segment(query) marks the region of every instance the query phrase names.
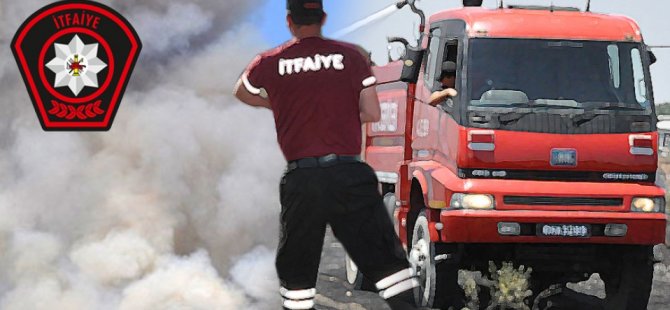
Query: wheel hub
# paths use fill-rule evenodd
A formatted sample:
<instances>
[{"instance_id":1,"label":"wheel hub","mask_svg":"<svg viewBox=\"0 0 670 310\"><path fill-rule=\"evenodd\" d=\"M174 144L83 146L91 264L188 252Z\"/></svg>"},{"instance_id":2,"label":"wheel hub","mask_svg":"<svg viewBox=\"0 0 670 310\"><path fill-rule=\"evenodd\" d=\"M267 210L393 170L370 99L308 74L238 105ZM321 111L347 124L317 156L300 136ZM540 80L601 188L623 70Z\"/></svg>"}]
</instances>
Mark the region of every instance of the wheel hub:
<instances>
[{"instance_id":1,"label":"wheel hub","mask_svg":"<svg viewBox=\"0 0 670 310\"><path fill-rule=\"evenodd\" d=\"M429 251L429 247L426 241L421 239L414 244L410 253L409 260L412 266L415 270L417 275L423 280L425 278L425 274L423 271L428 267L430 254Z\"/></svg>"}]
</instances>

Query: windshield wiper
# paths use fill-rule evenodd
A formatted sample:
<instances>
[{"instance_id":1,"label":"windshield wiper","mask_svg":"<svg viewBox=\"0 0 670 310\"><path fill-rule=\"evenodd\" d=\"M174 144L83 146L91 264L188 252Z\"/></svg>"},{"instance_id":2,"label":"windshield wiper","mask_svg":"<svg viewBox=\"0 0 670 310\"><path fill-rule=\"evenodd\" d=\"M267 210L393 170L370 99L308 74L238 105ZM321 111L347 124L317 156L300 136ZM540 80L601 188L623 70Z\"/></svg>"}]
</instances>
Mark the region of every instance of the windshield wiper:
<instances>
[{"instance_id":1,"label":"windshield wiper","mask_svg":"<svg viewBox=\"0 0 670 310\"><path fill-rule=\"evenodd\" d=\"M553 100L539 99L534 101L515 103L500 103L480 104L472 105L478 107L487 107L510 108L549 108L572 109L580 109L588 111L599 110L620 110L643 111L647 109L641 105L617 102L585 102L583 103L572 100Z\"/></svg>"},{"instance_id":2,"label":"windshield wiper","mask_svg":"<svg viewBox=\"0 0 670 310\"><path fill-rule=\"evenodd\" d=\"M627 111L645 111L646 109L642 106L624 103L598 102L589 102L584 105L592 105L585 109L585 112L580 114L571 116L570 119L572 122L573 126L578 127L593 120L597 117L603 115L608 115L607 113L610 111L624 110ZM598 111L608 111L606 112L595 113Z\"/></svg>"},{"instance_id":3,"label":"windshield wiper","mask_svg":"<svg viewBox=\"0 0 670 310\"><path fill-rule=\"evenodd\" d=\"M598 114L594 113L591 111L580 114L577 114L570 117L571 122L574 127L580 127L580 126L593 120L597 117L602 115L604 114Z\"/></svg>"},{"instance_id":4,"label":"windshield wiper","mask_svg":"<svg viewBox=\"0 0 670 310\"><path fill-rule=\"evenodd\" d=\"M504 126L506 126L517 122L524 117L535 112L535 108L566 109L576 109L583 110L579 103L570 102L574 104L559 104L554 102L540 101L528 101L530 102L516 103L493 103L473 105L473 107L482 108L497 108L501 110L496 111L498 123Z\"/></svg>"},{"instance_id":5,"label":"windshield wiper","mask_svg":"<svg viewBox=\"0 0 670 310\"><path fill-rule=\"evenodd\" d=\"M574 104L565 104L557 103L542 101L531 101L523 103L500 103L478 104L472 106L479 107L486 107L509 108L548 108L571 109L584 109L583 105L578 103Z\"/></svg>"},{"instance_id":6,"label":"windshield wiper","mask_svg":"<svg viewBox=\"0 0 670 310\"><path fill-rule=\"evenodd\" d=\"M516 108L533 107L528 104L530 103L488 103L486 104L472 104L473 107L488 107L507 108Z\"/></svg>"},{"instance_id":7,"label":"windshield wiper","mask_svg":"<svg viewBox=\"0 0 670 310\"><path fill-rule=\"evenodd\" d=\"M512 123L514 123L518 121L522 118L532 113L533 112L526 112L522 113L518 112L512 112L510 113L498 114L497 116L498 122L502 125L508 125Z\"/></svg>"},{"instance_id":8,"label":"windshield wiper","mask_svg":"<svg viewBox=\"0 0 670 310\"><path fill-rule=\"evenodd\" d=\"M592 111L593 110L621 110L640 111L644 111L647 109L641 105L633 104L616 102L588 102L583 105L588 106L588 110Z\"/></svg>"}]
</instances>

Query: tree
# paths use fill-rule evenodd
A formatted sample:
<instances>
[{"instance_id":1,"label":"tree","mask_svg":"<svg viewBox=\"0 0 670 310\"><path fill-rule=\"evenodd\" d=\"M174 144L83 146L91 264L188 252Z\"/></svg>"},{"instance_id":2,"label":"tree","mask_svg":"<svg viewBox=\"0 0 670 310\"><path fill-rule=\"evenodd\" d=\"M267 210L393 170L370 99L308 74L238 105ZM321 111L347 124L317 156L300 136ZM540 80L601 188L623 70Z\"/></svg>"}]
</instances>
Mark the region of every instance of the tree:
<instances>
[{"instance_id":1,"label":"tree","mask_svg":"<svg viewBox=\"0 0 670 310\"><path fill-rule=\"evenodd\" d=\"M656 104L656 111L657 115L670 115L670 103L659 103L661 104Z\"/></svg>"}]
</instances>

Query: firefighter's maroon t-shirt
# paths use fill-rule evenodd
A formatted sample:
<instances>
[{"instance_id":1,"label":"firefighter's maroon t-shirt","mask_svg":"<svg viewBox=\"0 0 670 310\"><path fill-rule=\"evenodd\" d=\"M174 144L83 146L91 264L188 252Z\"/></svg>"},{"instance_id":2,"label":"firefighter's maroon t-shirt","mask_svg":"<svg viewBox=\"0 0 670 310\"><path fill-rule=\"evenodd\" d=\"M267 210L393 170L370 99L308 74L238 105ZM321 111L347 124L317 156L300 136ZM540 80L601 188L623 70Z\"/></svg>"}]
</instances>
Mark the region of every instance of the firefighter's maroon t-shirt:
<instances>
[{"instance_id":1,"label":"firefighter's maroon t-shirt","mask_svg":"<svg viewBox=\"0 0 670 310\"><path fill-rule=\"evenodd\" d=\"M244 73L242 78L245 88L254 95L268 96L275 119L279 144L287 160L295 160L300 158L321 156L334 153L340 155L359 155L361 150L361 126L359 105L360 93L364 88L373 86L376 81L367 60L358 48L351 44L315 37L298 40L294 39L275 49L257 56Z\"/></svg>"}]
</instances>

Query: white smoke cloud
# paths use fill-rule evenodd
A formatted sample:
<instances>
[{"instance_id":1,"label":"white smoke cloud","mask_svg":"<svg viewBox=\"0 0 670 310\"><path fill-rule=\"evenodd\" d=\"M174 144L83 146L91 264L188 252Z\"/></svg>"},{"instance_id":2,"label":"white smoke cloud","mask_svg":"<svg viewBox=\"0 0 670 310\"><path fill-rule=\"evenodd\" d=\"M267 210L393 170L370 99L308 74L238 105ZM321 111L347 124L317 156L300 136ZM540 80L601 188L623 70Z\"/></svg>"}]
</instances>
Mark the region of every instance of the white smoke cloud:
<instances>
[{"instance_id":1,"label":"white smoke cloud","mask_svg":"<svg viewBox=\"0 0 670 310\"><path fill-rule=\"evenodd\" d=\"M112 285L139 278L152 268L157 259L155 250L146 240L137 234L132 232L110 232L103 240L85 244L72 250L69 257L76 266L85 274L91 277L100 284L108 285Z\"/></svg>"},{"instance_id":2,"label":"white smoke cloud","mask_svg":"<svg viewBox=\"0 0 670 310\"><path fill-rule=\"evenodd\" d=\"M175 49L181 50L189 47L190 43L189 41L193 36L202 34L212 27L213 14L205 11L200 7L192 3L170 3L165 13L158 12L145 8L131 15L140 22L134 26L138 32L143 34L143 37L150 39L144 41L144 51L150 54L163 52ZM185 21L183 22L174 22L176 21Z\"/></svg>"},{"instance_id":3,"label":"white smoke cloud","mask_svg":"<svg viewBox=\"0 0 670 310\"><path fill-rule=\"evenodd\" d=\"M274 272L273 255L266 247L259 246L239 259L240 263L236 264L230 271L233 281L245 291L247 295L258 301L259 306L266 305L258 309L264 309L277 308L269 306L279 304L279 294L269 295L266 292L276 290L276 278L267 276Z\"/></svg>"},{"instance_id":4,"label":"white smoke cloud","mask_svg":"<svg viewBox=\"0 0 670 310\"><path fill-rule=\"evenodd\" d=\"M95 301L97 293L87 287L82 286L70 288L64 286L62 281L55 277L44 277L33 281L24 281L20 283L11 291L5 295L1 304L2 309L11 310L38 309L100 309Z\"/></svg>"},{"instance_id":5,"label":"white smoke cloud","mask_svg":"<svg viewBox=\"0 0 670 310\"><path fill-rule=\"evenodd\" d=\"M198 252L187 258L171 258L160 263L162 266L145 278L127 287L123 293L123 299L120 305L120 310L166 309L195 309L199 310L220 309L244 309L248 307L244 294L225 283L219 278L216 271L211 267L211 263L205 253Z\"/></svg>"},{"instance_id":6,"label":"white smoke cloud","mask_svg":"<svg viewBox=\"0 0 670 310\"><path fill-rule=\"evenodd\" d=\"M203 0L186 2L149 0L114 0L104 2L122 12L136 28L144 44L144 49L112 129L106 133L45 133L40 127L10 50L9 43L20 23L48 1L0 1L0 68L0 186L0 270L0 309L16 310L69 309L265 309L278 307L273 256L278 230L278 182L284 162L277 146L271 112L251 109L237 102L229 92L245 64L265 46L251 26L239 26L242 21L260 1L231 1Z\"/></svg>"}]
</instances>

